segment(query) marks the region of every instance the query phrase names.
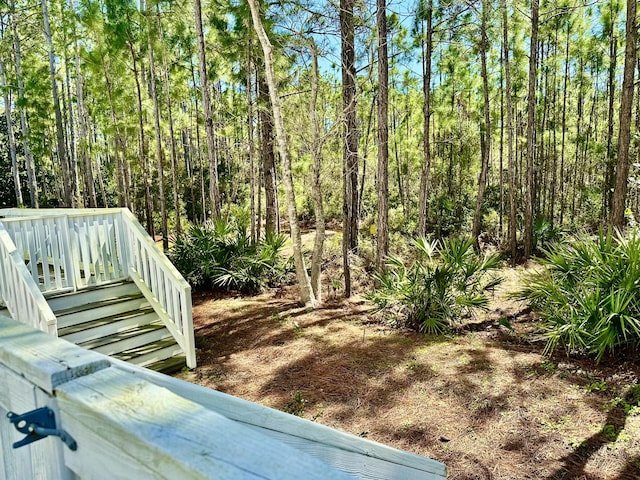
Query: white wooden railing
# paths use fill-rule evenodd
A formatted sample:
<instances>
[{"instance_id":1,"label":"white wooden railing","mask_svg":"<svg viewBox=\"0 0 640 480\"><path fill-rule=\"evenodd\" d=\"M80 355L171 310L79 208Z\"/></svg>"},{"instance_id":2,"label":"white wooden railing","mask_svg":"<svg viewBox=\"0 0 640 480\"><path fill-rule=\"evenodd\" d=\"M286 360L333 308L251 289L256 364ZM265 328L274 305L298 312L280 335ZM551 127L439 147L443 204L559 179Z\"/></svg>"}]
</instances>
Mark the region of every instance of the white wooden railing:
<instances>
[{"instance_id":1,"label":"white wooden railing","mask_svg":"<svg viewBox=\"0 0 640 480\"><path fill-rule=\"evenodd\" d=\"M41 292L48 294L75 290L131 278L140 289L185 353L187 366L194 368L196 363L192 316L191 288L139 223L133 214L126 208L104 209L10 209L0 210L0 215L27 271Z\"/></svg>"},{"instance_id":2,"label":"white wooden railing","mask_svg":"<svg viewBox=\"0 0 640 480\"><path fill-rule=\"evenodd\" d=\"M191 287L168 259L160 250L128 209L122 209L121 216L125 238L127 245L127 260L129 276L136 284L154 308L185 353L187 366L193 369L196 365L194 334L192 320L192 306Z\"/></svg>"},{"instance_id":3,"label":"white wooden railing","mask_svg":"<svg viewBox=\"0 0 640 480\"><path fill-rule=\"evenodd\" d=\"M57 335L57 319L34 281L14 243L1 221L0 224L0 297L4 302L10 314L17 320L53 335Z\"/></svg>"},{"instance_id":4,"label":"white wooden railing","mask_svg":"<svg viewBox=\"0 0 640 480\"><path fill-rule=\"evenodd\" d=\"M0 480L137 479L291 480L295 479L316 480L348 479L375 480L445 480L447 468L440 462L389 447L296 417L132 365L123 363L42 333L0 315L0 476ZM42 407L48 407L55 415L56 428L75 442L75 450L58 437L51 436L16 449L11 445L25 437L10 425L7 413L23 414Z\"/></svg>"}]
</instances>

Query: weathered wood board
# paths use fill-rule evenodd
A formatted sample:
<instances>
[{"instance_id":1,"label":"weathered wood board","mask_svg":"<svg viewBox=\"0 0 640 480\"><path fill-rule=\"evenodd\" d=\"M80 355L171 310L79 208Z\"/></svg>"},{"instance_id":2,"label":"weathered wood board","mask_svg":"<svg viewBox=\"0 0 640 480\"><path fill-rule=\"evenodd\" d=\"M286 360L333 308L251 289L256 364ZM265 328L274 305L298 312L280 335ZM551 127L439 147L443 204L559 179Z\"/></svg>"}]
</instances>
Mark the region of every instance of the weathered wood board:
<instances>
[{"instance_id":1,"label":"weathered wood board","mask_svg":"<svg viewBox=\"0 0 640 480\"><path fill-rule=\"evenodd\" d=\"M78 451L64 450L66 463L82 478L99 478L96 472L109 472L109 479L133 479L142 480L156 478L185 479L199 479L220 478L232 480L251 479L341 479L354 478L310 456L254 431L219 414L120 369L110 368L66 383L55 389L65 430L78 442Z\"/></svg>"},{"instance_id":2,"label":"weathered wood board","mask_svg":"<svg viewBox=\"0 0 640 480\"><path fill-rule=\"evenodd\" d=\"M361 479L411 479L433 480L446 478L446 466L434 460L399 450L272 409L265 407L228 395L129 364L113 359L114 366L132 373L164 387L181 396L246 425L262 433L314 456Z\"/></svg>"}]
</instances>

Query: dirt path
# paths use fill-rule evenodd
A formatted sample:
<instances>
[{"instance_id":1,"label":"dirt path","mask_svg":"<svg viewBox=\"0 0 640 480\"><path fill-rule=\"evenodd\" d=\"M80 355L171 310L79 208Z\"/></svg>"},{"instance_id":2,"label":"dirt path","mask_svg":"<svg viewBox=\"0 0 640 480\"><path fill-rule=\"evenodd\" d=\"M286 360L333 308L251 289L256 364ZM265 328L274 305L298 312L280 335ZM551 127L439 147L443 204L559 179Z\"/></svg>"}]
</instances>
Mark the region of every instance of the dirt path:
<instances>
[{"instance_id":1,"label":"dirt path","mask_svg":"<svg viewBox=\"0 0 640 480\"><path fill-rule=\"evenodd\" d=\"M359 298L347 302L330 299L322 309L311 312L297 307L295 288L275 290L253 297L217 298L196 293L194 312L199 368L179 374L181 378L364 437L439 460L449 465L449 479L640 479L640 411L626 409L622 399L628 385L639 380L639 365L595 366L591 361L542 357L540 342L530 342L535 323L514 304L504 300L503 293L517 283L516 273L509 269L504 289L496 293L492 310L458 335L436 338L394 330L372 321L371 305ZM497 322L504 316L516 330L511 333Z\"/></svg>"}]
</instances>

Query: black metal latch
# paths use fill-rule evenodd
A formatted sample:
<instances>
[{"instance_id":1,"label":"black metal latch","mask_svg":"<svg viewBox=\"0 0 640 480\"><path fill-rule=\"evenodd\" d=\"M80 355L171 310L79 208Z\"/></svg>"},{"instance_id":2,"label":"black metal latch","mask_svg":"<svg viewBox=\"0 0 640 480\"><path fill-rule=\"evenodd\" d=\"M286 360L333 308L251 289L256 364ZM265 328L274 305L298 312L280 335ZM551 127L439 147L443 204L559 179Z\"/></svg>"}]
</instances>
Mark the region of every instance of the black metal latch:
<instances>
[{"instance_id":1,"label":"black metal latch","mask_svg":"<svg viewBox=\"0 0 640 480\"><path fill-rule=\"evenodd\" d=\"M77 448L77 443L71 436L64 431L56 428L55 416L53 411L47 407L43 407L20 415L10 412L6 415L18 431L27 436L18 442L13 443L13 448L16 449L47 437L48 436L57 436L74 452Z\"/></svg>"}]
</instances>

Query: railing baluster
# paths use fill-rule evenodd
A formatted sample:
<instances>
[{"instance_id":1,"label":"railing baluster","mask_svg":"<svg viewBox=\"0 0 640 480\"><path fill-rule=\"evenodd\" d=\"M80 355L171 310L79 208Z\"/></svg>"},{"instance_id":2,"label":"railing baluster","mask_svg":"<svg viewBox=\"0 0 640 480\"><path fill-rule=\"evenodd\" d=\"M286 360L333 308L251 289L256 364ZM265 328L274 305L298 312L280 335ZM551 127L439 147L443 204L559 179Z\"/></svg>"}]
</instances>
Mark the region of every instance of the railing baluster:
<instances>
[{"instance_id":1,"label":"railing baluster","mask_svg":"<svg viewBox=\"0 0 640 480\"><path fill-rule=\"evenodd\" d=\"M1 221L0 224L0 275L1 279L0 294L10 314L17 320L25 324L34 326L55 335L57 330L56 323L56 318L39 289L38 284L33 278L24 262L24 249L18 249Z\"/></svg>"}]
</instances>

